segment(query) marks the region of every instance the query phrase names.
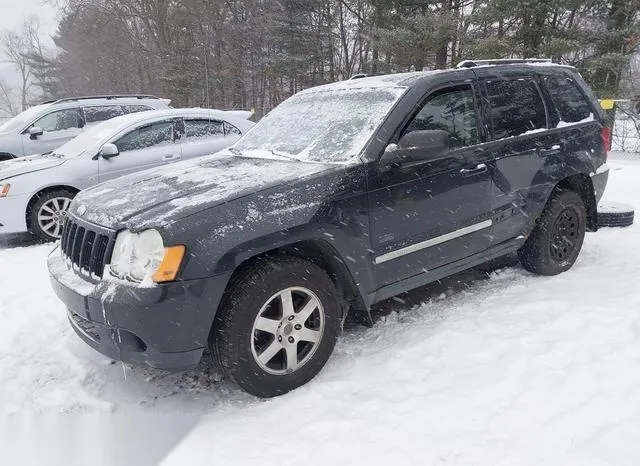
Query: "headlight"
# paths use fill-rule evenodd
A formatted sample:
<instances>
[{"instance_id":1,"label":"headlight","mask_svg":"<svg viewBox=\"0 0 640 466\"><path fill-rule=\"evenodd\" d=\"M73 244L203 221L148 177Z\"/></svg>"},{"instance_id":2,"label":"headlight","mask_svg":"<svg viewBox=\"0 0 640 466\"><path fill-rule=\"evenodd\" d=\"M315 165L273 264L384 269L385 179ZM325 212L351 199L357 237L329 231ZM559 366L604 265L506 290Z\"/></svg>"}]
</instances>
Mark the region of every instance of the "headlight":
<instances>
[{"instance_id":1,"label":"headlight","mask_svg":"<svg viewBox=\"0 0 640 466\"><path fill-rule=\"evenodd\" d=\"M8 195L11 184L0 184L0 198L6 197Z\"/></svg>"},{"instance_id":2,"label":"headlight","mask_svg":"<svg viewBox=\"0 0 640 466\"><path fill-rule=\"evenodd\" d=\"M157 230L150 229L139 233L132 233L128 231L122 231L117 236L112 255L110 266L110 272L117 277L135 282L162 282L175 280L184 255L184 246L176 246L165 249L161 235Z\"/></svg>"}]
</instances>

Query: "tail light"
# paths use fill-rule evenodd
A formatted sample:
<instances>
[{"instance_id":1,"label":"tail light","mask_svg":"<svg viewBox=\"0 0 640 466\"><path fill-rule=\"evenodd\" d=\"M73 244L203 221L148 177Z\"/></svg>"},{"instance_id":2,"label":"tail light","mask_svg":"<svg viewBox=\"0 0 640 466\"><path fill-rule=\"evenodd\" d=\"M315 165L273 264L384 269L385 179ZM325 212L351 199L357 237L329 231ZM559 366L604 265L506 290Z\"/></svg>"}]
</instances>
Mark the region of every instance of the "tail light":
<instances>
[{"instance_id":1,"label":"tail light","mask_svg":"<svg viewBox=\"0 0 640 466\"><path fill-rule=\"evenodd\" d=\"M601 136L605 152L611 151L612 139L612 132L610 127L604 126L601 131Z\"/></svg>"}]
</instances>

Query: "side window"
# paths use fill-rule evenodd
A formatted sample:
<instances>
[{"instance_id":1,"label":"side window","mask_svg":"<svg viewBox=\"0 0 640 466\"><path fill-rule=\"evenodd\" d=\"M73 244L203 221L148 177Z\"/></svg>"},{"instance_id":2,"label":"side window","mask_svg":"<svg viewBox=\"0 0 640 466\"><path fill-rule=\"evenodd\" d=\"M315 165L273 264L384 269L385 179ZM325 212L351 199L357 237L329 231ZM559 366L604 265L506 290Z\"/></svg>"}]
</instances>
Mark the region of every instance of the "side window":
<instances>
[{"instance_id":1,"label":"side window","mask_svg":"<svg viewBox=\"0 0 640 466\"><path fill-rule=\"evenodd\" d=\"M126 134L114 143L118 148L119 152L123 152L142 149L158 145L171 144L173 141L173 123L170 121L163 121L146 125L138 128Z\"/></svg>"},{"instance_id":2,"label":"side window","mask_svg":"<svg viewBox=\"0 0 640 466\"><path fill-rule=\"evenodd\" d=\"M589 102L580 90L578 86L572 79L565 77L548 76L544 78L544 82L558 112L559 120L569 123L581 121L589 117L592 112Z\"/></svg>"},{"instance_id":3,"label":"side window","mask_svg":"<svg viewBox=\"0 0 640 466\"><path fill-rule=\"evenodd\" d=\"M224 124L224 131L225 135L236 135L241 136L242 132L237 128L229 123L225 121Z\"/></svg>"},{"instance_id":4,"label":"side window","mask_svg":"<svg viewBox=\"0 0 640 466\"><path fill-rule=\"evenodd\" d=\"M441 90L428 97L423 107L405 129L404 134L418 130L443 130L449 132L449 143L451 148L456 148L473 145L478 143L477 117L472 88L467 86L457 88Z\"/></svg>"},{"instance_id":5,"label":"side window","mask_svg":"<svg viewBox=\"0 0 640 466\"><path fill-rule=\"evenodd\" d=\"M98 122L105 121L124 114L120 106L94 106L90 107L83 107L85 118L87 124Z\"/></svg>"},{"instance_id":6,"label":"side window","mask_svg":"<svg viewBox=\"0 0 640 466\"><path fill-rule=\"evenodd\" d=\"M533 80L520 78L509 80L492 80L486 82L486 89L489 97L490 113L494 139L516 136L535 129L547 128L546 113L543 100L537 85Z\"/></svg>"},{"instance_id":7,"label":"side window","mask_svg":"<svg viewBox=\"0 0 640 466\"><path fill-rule=\"evenodd\" d=\"M204 119L188 119L184 121L185 133L186 139L195 139L208 138L214 136L224 136L223 123L220 121Z\"/></svg>"},{"instance_id":8,"label":"side window","mask_svg":"<svg viewBox=\"0 0 640 466\"><path fill-rule=\"evenodd\" d=\"M74 108L70 109L60 110L48 114L36 121L32 126L39 127L48 132L59 131L74 128L81 128L84 126L78 108Z\"/></svg>"},{"instance_id":9,"label":"side window","mask_svg":"<svg viewBox=\"0 0 640 466\"><path fill-rule=\"evenodd\" d=\"M153 108L146 105L123 105L122 108L125 114L136 113L140 112L145 111L153 110Z\"/></svg>"}]
</instances>

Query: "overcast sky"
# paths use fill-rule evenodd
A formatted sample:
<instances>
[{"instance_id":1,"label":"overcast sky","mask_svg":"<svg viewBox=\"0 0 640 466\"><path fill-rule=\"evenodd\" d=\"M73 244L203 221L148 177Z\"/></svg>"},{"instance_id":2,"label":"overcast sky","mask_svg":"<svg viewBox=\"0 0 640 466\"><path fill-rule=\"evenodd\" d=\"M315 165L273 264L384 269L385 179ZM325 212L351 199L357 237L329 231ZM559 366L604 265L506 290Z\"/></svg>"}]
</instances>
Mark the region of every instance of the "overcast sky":
<instances>
[{"instance_id":1,"label":"overcast sky","mask_svg":"<svg viewBox=\"0 0 640 466\"><path fill-rule=\"evenodd\" d=\"M31 15L35 15L39 17L42 23L43 32L51 34L55 31L56 22L55 21L55 11L46 1L40 0L0 0L0 10L2 13L0 16L0 30L7 29L14 29L19 28L23 18Z\"/></svg>"},{"instance_id":2,"label":"overcast sky","mask_svg":"<svg viewBox=\"0 0 640 466\"><path fill-rule=\"evenodd\" d=\"M0 32L9 29L19 29L24 19L30 16L37 16L41 23L41 32L44 38L48 37L54 33L57 27L56 16L54 8L42 0L0 0ZM12 87L19 83L17 73L12 65L0 62L0 78Z\"/></svg>"}]
</instances>

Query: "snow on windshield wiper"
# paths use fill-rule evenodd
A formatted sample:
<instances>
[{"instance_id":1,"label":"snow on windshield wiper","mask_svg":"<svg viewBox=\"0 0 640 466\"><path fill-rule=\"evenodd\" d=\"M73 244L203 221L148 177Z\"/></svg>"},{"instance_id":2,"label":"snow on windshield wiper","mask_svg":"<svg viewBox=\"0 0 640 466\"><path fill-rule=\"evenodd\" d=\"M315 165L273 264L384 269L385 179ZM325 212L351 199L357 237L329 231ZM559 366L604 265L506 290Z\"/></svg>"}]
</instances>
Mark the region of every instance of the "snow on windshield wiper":
<instances>
[{"instance_id":1,"label":"snow on windshield wiper","mask_svg":"<svg viewBox=\"0 0 640 466\"><path fill-rule=\"evenodd\" d=\"M228 150L235 155L241 156L243 155L241 151L238 149L234 147L229 147Z\"/></svg>"},{"instance_id":2,"label":"snow on windshield wiper","mask_svg":"<svg viewBox=\"0 0 640 466\"><path fill-rule=\"evenodd\" d=\"M289 159L289 160L300 161L302 160L290 154L278 151L274 149L271 149L271 153L277 156Z\"/></svg>"},{"instance_id":3,"label":"snow on windshield wiper","mask_svg":"<svg viewBox=\"0 0 640 466\"><path fill-rule=\"evenodd\" d=\"M61 154L56 153L53 151L47 151L49 152L42 153L41 156L46 157L50 157L61 158L65 157Z\"/></svg>"}]
</instances>

